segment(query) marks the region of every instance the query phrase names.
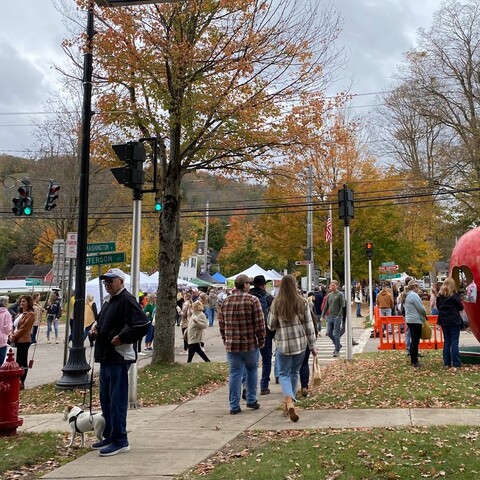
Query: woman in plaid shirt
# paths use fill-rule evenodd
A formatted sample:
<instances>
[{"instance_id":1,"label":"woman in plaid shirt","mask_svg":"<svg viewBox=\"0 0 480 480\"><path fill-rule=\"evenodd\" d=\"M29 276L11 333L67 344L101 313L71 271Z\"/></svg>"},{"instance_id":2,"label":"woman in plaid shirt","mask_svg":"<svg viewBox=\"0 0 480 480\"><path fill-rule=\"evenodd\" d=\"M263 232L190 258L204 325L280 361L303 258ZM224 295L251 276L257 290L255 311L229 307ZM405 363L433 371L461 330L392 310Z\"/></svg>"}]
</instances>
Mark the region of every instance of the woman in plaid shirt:
<instances>
[{"instance_id":1,"label":"woman in plaid shirt","mask_svg":"<svg viewBox=\"0 0 480 480\"><path fill-rule=\"evenodd\" d=\"M277 348L275 358L278 365L279 382L284 396L285 411L293 422L297 422L299 418L294 408L295 393L298 385L299 373L304 357L307 345L310 349L313 356L316 356L315 345L316 340L314 327L307 302L298 292L296 278L292 275L284 275L278 293L272 304L268 320L268 328L276 333Z\"/></svg>"}]
</instances>

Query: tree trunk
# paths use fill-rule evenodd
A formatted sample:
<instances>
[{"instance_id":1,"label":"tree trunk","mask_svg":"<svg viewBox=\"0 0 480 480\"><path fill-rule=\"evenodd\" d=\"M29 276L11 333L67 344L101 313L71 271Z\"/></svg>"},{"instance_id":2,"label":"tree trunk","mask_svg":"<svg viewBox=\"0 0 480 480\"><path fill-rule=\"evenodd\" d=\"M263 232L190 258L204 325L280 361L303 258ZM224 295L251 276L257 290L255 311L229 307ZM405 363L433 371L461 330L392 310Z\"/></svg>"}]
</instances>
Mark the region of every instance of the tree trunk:
<instances>
[{"instance_id":1,"label":"tree trunk","mask_svg":"<svg viewBox=\"0 0 480 480\"><path fill-rule=\"evenodd\" d=\"M177 281L182 251L182 243L180 231L181 179L180 138L181 127L179 121L171 131L169 159L168 167L163 171L163 208L160 215L159 228L159 279L155 325L154 349L152 359L152 364L175 363L175 321L176 309Z\"/></svg>"}]
</instances>

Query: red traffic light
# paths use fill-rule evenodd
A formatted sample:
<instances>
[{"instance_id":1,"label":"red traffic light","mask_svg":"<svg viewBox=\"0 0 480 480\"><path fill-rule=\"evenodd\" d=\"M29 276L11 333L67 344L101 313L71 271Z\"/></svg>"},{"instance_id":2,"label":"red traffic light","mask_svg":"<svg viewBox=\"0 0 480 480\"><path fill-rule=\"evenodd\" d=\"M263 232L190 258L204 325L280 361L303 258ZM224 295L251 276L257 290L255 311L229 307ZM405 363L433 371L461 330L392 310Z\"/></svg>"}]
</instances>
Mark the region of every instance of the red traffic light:
<instances>
[{"instance_id":1,"label":"red traffic light","mask_svg":"<svg viewBox=\"0 0 480 480\"><path fill-rule=\"evenodd\" d=\"M370 250L373 249L373 243L370 242L366 242L365 246L366 250Z\"/></svg>"},{"instance_id":2,"label":"red traffic light","mask_svg":"<svg viewBox=\"0 0 480 480\"><path fill-rule=\"evenodd\" d=\"M29 192L29 188L26 186L20 186L18 189L19 194L24 198L28 196Z\"/></svg>"},{"instance_id":3,"label":"red traffic light","mask_svg":"<svg viewBox=\"0 0 480 480\"><path fill-rule=\"evenodd\" d=\"M52 195L56 193L60 188L60 186L56 184L52 185L51 185L49 189L49 193Z\"/></svg>"}]
</instances>

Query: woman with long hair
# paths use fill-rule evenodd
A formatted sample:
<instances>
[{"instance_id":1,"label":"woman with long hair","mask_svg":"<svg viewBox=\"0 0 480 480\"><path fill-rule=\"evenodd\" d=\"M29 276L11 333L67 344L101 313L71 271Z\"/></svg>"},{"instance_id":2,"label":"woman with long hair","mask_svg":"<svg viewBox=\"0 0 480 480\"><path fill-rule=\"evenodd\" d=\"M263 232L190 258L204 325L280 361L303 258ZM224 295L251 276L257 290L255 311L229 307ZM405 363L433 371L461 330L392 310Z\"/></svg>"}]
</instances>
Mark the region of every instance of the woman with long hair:
<instances>
[{"instance_id":1,"label":"woman with long hair","mask_svg":"<svg viewBox=\"0 0 480 480\"><path fill-rule=\"evenodd\" d=\"M271 306L268 321L268 328L276 332L275 337L277 344L275 358L278 363L278 375L284 398L284 409L291 421L296 422L299 418L295 411L294 404L300 370L305 354L307 344L313 356L316 356L315 345L316 340L314 327L308 304L298 291L296 278L290 274L283 277L277 294Z\"/></svg>"},{"instance_id":2,"label":"woman with long hair","mask_svg":"<svg viewBox=\"0 0 480 480\"><path fill-rule=\"evenodd\" d=\"M28 353L31 343L31 332L35 320L34 307L34 303L32 297L28 295L20 297L19 312L14 320L14 331L9 336L10 342L14 343L17 350L17 363L25 370L21 377L21 389L23 389L28 370Z\"/></svg>"},{"instance_id":3,"label":"woman with long hair","mask_svg":"<svg viewBox=\"0 0 480 480\"><path fill-rule=\"evenodd\" d=\"M437 297L438 319L437 324L441 326L444 338L443 357L444 366L448 368L452 367L457 368L461 367L461 362L459 350L459 341L460 333L463 322L460 313L464 308L459 297L456 292L456 284L452 277L447 277L444 281L440 289Z\"/></svg>"}]
</instances>

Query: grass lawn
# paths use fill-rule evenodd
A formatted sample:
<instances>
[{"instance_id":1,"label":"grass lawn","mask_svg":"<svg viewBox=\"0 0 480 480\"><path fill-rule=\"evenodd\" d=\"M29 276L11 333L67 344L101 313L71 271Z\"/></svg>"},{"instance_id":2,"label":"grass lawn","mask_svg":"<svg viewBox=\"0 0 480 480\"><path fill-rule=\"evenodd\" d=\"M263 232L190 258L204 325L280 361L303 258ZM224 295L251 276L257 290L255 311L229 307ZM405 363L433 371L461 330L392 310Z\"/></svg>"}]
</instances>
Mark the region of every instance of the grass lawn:
<instances>
[{"instance_id":1,"label":"grass lawn","mask_svg":"<svg viewBox=\"0 0 480 480\"><path fill-rule=\"evenodd\" d=\"M248 480L253 479L284 480L307 479L347 480L443 478L464 480L477 477L480 470L480 428L466 427L357 429L245 433L196 469L183 475L181 479L195 479L206 476L210 479ZM356 355L352 362L336 361L322 369L322 385L310 389L309 397L299 400L299 407L304 409L333 408L378 408L381 416L381 408L480 408L480 365L464 366L456 371L443 369L441 352L422 351L425 368L417 370L412 369L404 352L378 352ZM145 367L139 371L138 394L140 402L145 406L180 402L224 384L228 371L227 365L213 362L165 366ZM20 413L47 412L60 412L67 403L78 404L82 402L83 392L56 392L53 385L22 391ZM47 455L51 462L68 461L63 456L68 435L43 434L34 437L34 442L47 441L50 436L57 440L57 455ZM38 465L35 452L30 456L29 435L19 435L16 450L21 453L23 465ZM6 476L5 472L16 468L8 454L8 443L0 443L1 463L0 478L11 479L15 476Z\"/></svg>"},{"instance_id":2,"label":"grass lawn","mask_svg":"<svg viewBox=\"0 0 480 480\"><path fill-rule=\"evenodd\" d=\"M146 366L138 371L138 397L140 405L147 406L179 403L213 390L224 384L228 376L228 367L225 363L205 362L204 363L176 364L165 366ZM88 452L91 448L77 449L66 448L71 434L67 433L48 432L36 434L23 432L14 437L0 437L0 479L11 480L19 478L30 480L37 477ZM38 413L59 413L63 411L67 405L82 405L84 394L83 390L64 392L56 392L54 383L47 385L21 391L20 408L20 415ZM95 409L99 410L98 388L94 388L93 404ZM85 401L89 402L88 392Z\"/></svg>"},{"instance_id":3,"label":"grass lawn","mask_svg":"<svg viewBox=\"0 0 480 480\"><path fill-rule=\"evenodd\" d=\"M212 480L281 480L362 480L439 478L464 480L478 478L480 470L480 430L467 427L430 428L362 429L248 433L240 436L229 446L191 472L186 473L177 479L190 480L205 478Z\"/></svg>"},{"instance_id":4,"label":"grass lawn","mask_svg":"<svg viewBox=\"0 0 480 480\"><path fill-rule=\"evenodd\" d=\"M443 368L441 351L423 351L424 357L420 359L425 367L421 369L414 369L410 366L409 359L403 351L390 351L367 353L354 356L354 360L350 362L340 361L330 363L327 367L322 369L322 384L318 387L310 388L311 395L298 403L300 407L309 409L330 408L480 408L480 365L464 365L458 371Z\"/></svg>"},{"instance_id":5,"label":"grass lawn","mask_svg":"<svg viewBox=\"0 0 480 480\"><path fill-rule=\"evenodd\" d=\"M138 370L138 405L148 406L180 403L201 394L217 388L225 383L228 376L228 367L226 363L205 362L201 363L178 364L155 366L146 366ZM64 391L56 391L54 383L49 384L21 391L20 400L20 414L49 413L63 412L67 405L82 405L84 396L84 390ZM94 385L93 394L93 404L95 409L99 409L98 388ZM89 403L89 392L87 391L85 402Z\"/></svg>"}]
</instances>

